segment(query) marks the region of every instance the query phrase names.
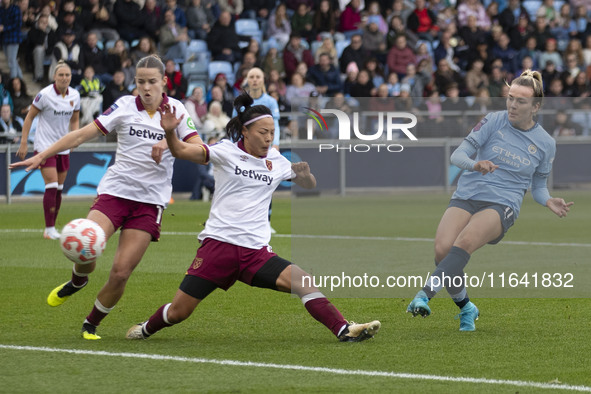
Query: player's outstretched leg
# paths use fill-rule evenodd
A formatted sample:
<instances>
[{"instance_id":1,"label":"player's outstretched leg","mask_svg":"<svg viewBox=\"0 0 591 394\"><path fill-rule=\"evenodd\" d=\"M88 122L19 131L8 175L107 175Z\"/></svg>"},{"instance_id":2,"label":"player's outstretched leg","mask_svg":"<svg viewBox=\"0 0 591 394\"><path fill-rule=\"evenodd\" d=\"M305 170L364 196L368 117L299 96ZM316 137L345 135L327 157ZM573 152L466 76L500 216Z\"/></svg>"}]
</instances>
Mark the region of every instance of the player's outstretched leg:
<instances>
[{"instance_id":1,"label":"player's outstretched leg","mask_svg":"<svg viewBox=\"0 0 591 394\"><path fill-rule=\"evenodd\" d=\"M455 317L460 319L460 326L459 331L476 331L475 325L475 321L478 320L480 313L478 309L472 302L468 302L465 306L461 308L460 313Z\"/></svg>"},{"instance_id":2,"label":"player's outstretched leg","mask_svg":"<svg viewBox=\"0 0 591 394\"><path fill-rule=\"evenodd\" d=\"M87 285L88 281L88 273L77 273L74 267L72 272L72 276L71 280L60 285L53 289L50 293L47 298L47 302L49 306L55 307L59 306L65 302L69 297L77 292Z\"/></svg>"},{"instance_id":3,"label":"player's outstretched leg","mask_svg":"<svg viewBox=\"0 0 591 394\"><path fill-rule=\"evenodd\" d=\"M412 313L413 317L419 315L423 317L428 317L431 313L430 307L428 306L429 298L423 290L420 290L414 298L410 303L407 308L407 313Z\"/></svg>"}]
</instances>

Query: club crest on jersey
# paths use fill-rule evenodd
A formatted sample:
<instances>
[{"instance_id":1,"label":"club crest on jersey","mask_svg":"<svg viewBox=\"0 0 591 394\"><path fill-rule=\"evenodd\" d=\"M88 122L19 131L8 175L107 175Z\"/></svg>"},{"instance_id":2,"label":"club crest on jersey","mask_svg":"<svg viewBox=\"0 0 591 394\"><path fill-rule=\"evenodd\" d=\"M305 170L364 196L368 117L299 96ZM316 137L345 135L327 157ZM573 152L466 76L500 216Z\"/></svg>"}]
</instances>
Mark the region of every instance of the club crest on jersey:
<instances>
[{"instance_id":1,"label":"club crest on jersey","mask_svg":"<svg viewBox=\"0 0 591 394\"><path fill-rule=\"evenodd\" d=\"M196 270L201 266L203 262L203 258L201 258L195 257L195 258L191 266L191 269Z\"/></svg>"},{"instance_id":2,"label":"club crest on jersey","mask_svg":"<svg viewBox=\"0 0 591 394\"><path fill-rule=\"evenodd\" d=\"M266 159L265 158L265 163L269 171L272 171L273 167L272 162L270 160Z\"/></svg>"},{"instance_id":3,"label":"club crest on jersey","mask_svg":"<svg viewBox=\"0 0 591 394\"><path fill-rule=\"evenodd\" d=\"M41 100L42 95L40 92L35 98L34 102L39 102L40 98Z\"/></svg>"},{"instance_id":4,"label":"club crest on jersey","mask_svg":"<svg viewBox=\"0 0 591 394\"><path fill-rule=\"evenodd\" d=\"M71 107L75 106L74 105L74 101L73 100L69 100L71 101L69 102Z\"/></svg>"},{"instance_id":5,"label":"club crest on jersey","mask_svg":"<svg viewBox=\"0 0 591 394\"><path fill-rule=\"evenodd\" d=\"M528 152L531 154L535 154L537 151L537 147L534 145L532 144L528 146Z\"/></svg>"},{"instance_id":6,"label":"club crest on jersey","mask_svg":"<svg viewBox=\"0 0 591 394\"><path fill-rule=\"evenodd\" d=\"M106 116L110 115L112 112L118 108L118 105L114 103L108 109L103 112L103 115Z\"/></svg>"},{"instance_id":7,"label":"club crest on jersey","mask_svg":"<svg viewBox=\"0 0 591 394\"><path fill-rule=\"evenodd\" d=\"M488 119L486 118L484 118L473 128L473 132L476 132L480 130L483 125L487 123Z\"/></svg>"}]
</instances>

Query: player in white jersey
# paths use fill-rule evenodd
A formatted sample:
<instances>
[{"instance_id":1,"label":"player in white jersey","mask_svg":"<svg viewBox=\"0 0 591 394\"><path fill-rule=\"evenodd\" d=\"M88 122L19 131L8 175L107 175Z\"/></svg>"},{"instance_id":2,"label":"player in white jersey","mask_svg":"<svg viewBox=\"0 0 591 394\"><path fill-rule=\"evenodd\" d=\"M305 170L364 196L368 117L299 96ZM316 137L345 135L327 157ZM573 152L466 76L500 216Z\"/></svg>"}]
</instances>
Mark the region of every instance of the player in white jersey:
<instances>
[{"instance_id":1,"label":"player in white jersey","mask_svg":"<svg viewBox=\"0 0 591 394\"><path fill-rule=\"evenodd\" d=\"M540 73L526 70L511 83L507 100L507 110L487 115L472 131L452 155L451 162L466 171L460 178L457 189L439 224L435 239L435 259L437 267L423 288L417 294L408 307L407 312L425 317L431 313L428 302L445 285L448 292L460 310L460 331L475 331L475 322L479 316L479 310L468 298L465 285L464 269L472 253L488 243L495 244L499 242L517 217L524 196L530 184L533 198L540 204L547 207L561 218L566 216L574 202L566 202L561 198L552 198L547 188L547 178L550 173L556 150L555 142L534 119L542 105L543 87ZM470 159L475 153L476 159Z\"/></svg>"},{"instance_id":2,"label":"player in white jersey","mask_svg":"<svg viewBox=\"0 0 591 394\"><path fill-rule=\"evenodd\" d=\"M181 102L163 94L166 81L163 62L156 56L148 56L139 60L136 67L136 82L139 93L138 97L126 96L119 99L92 123L67 135L37 155L22 162L15 163L10 167L27 166L27 170L35 169L47 156L79 145L85 141L109 133L116 133L118 145L115 163L110 167L98 186L96 198L87 217L101 225L108 239L121 227L121 234L108 280L98 294L93 307L82 326L82 336L86 339L100 339L95 330L105 316L112 310L123 294L128 279L152 241L159 240L162 211L170 200L174 158L167 147L160 111L164 106L174 106L183 116L183 121L176 124L172 132L184 141L194 144L203 144L192 121ZM87 265L74 264L71 280L55 288L49 295L47 301L50 306L59 306L88 283L88 275L95 270L95 262Z\"/></svg>"},{"instance_id":3,"label":"player in white jersey","mask_svg":"<svg viewBox=\"0 0 591 394\"><path fill-rule=\"evenodd\" d=\"M201 244L193 261L172 302L161 306L146 322L132 326L127 333L127 339L145 339L165 327L179 323L189 317L200 302L218 287L226 290L239 280L249 285L297 294L310 314L332 331L340 341L360 341L373 337L380 328L380 321L362 324L348 323L338 311L317 288L304 284L304 277L310 276L297 266L273 253L269 243L271 237L267 211L273 192L282 181L290 179L303 188L314 188L317 183L306 162L292 164L275 149L270 147L275 131L274 121L270 109L262 105L253 105L253 100L248 94L244 93L233 102L238 114L225 127L230 140L225 140L210 147L190 145L179 140L173 132L179 122L183 122L183 115L177 118L175 108L166 105L163 114L163 124L169 146L174 156L201 164L212 162L216 188L214 195L210 215L204 230L199 236Z\"/></svg>"},{"instance_id":4,"label":"player in white jersey","mask_svg":"<svg viewBox=\"0 0 591 394\"><path fill-rule=\"evenodd\" d=\"M64 62L60 61L55 68L54 77L54 83L41 90L35 98L23 124L21 143L17 155L21 160L25 158L28 149L27 140L33 120L38 116L38 122L34 142L35 153L44 151L54 143L69 132L79 128L80 96L77 90L69 87L71 80L71 68ZM55 228L55 224L62 201L62 191L69 167L69 148L50 156L46 156L45 162L41 163L40 169L45 185L43 203L45 222L44 239L57 239L61 236Z\"/></svg>"}]
</instances>

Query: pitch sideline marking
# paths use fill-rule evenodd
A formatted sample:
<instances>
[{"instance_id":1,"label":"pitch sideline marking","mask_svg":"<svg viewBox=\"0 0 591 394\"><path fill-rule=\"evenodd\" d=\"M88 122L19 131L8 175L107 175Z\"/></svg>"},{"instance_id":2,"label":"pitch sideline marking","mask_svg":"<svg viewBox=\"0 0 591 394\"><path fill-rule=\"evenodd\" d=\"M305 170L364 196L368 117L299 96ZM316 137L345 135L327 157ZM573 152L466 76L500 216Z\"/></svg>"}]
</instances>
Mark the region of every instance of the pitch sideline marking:
<instances>
[{"instance_id":1,"label":"pitch sideline marking","mask_svg":"<svg viewBox=\"0 0 591 394\"><path fill-rule=\"evenodd\" d=\"M355 240L378 241L393 241L416 242L434 242L433 238L392 237L374 236L357 236L335 235L316 235L294 234L273 234L273 237L282 238L322 239L343 240ZM591 243L565 243L543 242L515 241L503 241L503 244L529 246L552 246L575 247L591 247ZM30 229L0 229L0 233L18 232L23 233L40 233L44 230ZM171 232L163 231L161 235L193 236L197 237L198 233L194 232Z\"/></svg>"},{"instance_id":2,"label":"pitch sideline marking","mask_svg":"<svg viewBox=\"0 0 591 394\"><path fill-rule=\"evenodd\" d=\"M481 384L504 385L545 389L554 389L583 392L591 392L591 387L587 386L535 382L529 381L460 377L444 376L424 374L401 373L381 371L357 370L350 370L338 368L316 367L300 365L280 364L232 360L224 360L175 356L140 353L114 352L72 349L11 345L0 344L0 349L34 351L54 353L64 353L80 355L106 356L164 361L171 361L243 367L268 368L274 369L300 371L325 373L341 375L351 375L405 379L412 379L449 382Z\"/></svg>"}]
</instances>

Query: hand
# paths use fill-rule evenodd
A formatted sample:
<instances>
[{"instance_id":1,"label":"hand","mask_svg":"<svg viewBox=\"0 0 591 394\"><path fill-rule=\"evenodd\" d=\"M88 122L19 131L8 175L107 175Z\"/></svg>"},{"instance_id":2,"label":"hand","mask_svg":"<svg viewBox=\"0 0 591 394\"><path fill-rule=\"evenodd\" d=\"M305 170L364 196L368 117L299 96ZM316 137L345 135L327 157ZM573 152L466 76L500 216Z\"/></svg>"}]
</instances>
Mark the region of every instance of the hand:
<instances>
[{"instance_id":1,"label":"hand","mask_svg":"<svg viewBox=\"0 0 591 394\"><path fill-rule=\"evenodd\" d=\"M152 146L152 151L151 156L154 161L158 164L161 162L163 153L168 147L166 143L166 140L162 140Z\"/></svg>"},{"instance_id":2,"label":"hand","mask_svg":"<svg viewBox=\"0 0 591 394\"><path fill-rule=\"evenodd\" d=\"M17 151L16 155L22 160L26 157L28 150L27 140L21 140L21 142Z\"/></svg>"},{"instance_id":3,"label":"hand","mask_svg":"<svg viewBox=\"0 0 591 394\"><path fill-rule=\"evenodd\" d=\"M299 162L297 163L292 163L291 167L292 169L296 174L298 178L304 178L310 175L310 168L308 163L306 162Z\"/></svg>"},{"instance_id":4,"label":"hand","mask_svg":"<svg viewBox=\"0 0 591 394\"><path fill-rule=\"evenodd\" d=\"M33 156L26 160L18 162L12 163L9 165L9 169L13 169L19 167L26 167L24 171L28 172L37 168L43 163L46 161L43 158L42 159L38 153L37 155Z\"/></svg>"},{"instance_id":5,"label":"hand","mask_svg":"<svg viewBox=\"0 0 591 394\"><path fill-rule=\"evenodd\" d=\"M165 104L162 109L158 107L158 111L161 117L160 126L164 129L166 133L172 133L178 126L181 122L184 117L184 114L177 119L176 114L176 108L169 104Z\"/></svg>"},{"instance_id":6,"label":"hand","mask_svg":"<svg viewBox=\"0 0 591 394\"><path fill-rule=\"evenodd\" d=\"M486 175L488 173L493 173L499 166L487 160L483 160L478 162L474 165L474 171L479 171L482 175Z\"/></svg>"},{"instance_id":7,"label":"hand","mask_svg":"<svg viewBox=\"0 0 591 394\"><path fill-rule=\"evenodd\" d=\"M574 202L570 202L566 203L564 199L560 198L551 198L546 202L546 206L554 213L561 218L566 216L569 211L571 206L574 205Z\"/></svg>"}]
</instances>

